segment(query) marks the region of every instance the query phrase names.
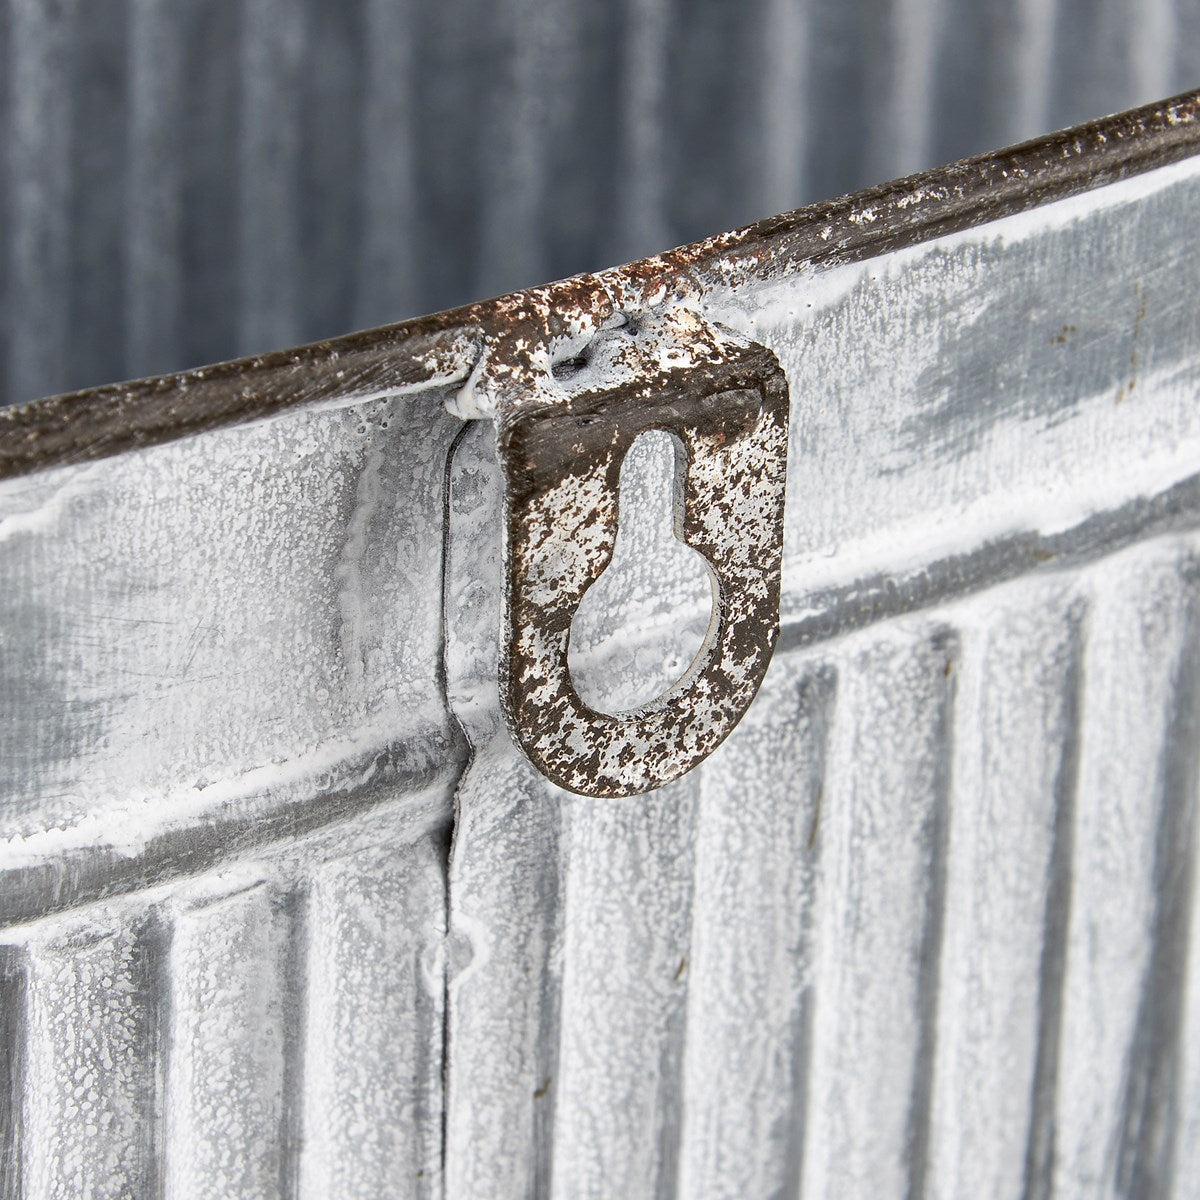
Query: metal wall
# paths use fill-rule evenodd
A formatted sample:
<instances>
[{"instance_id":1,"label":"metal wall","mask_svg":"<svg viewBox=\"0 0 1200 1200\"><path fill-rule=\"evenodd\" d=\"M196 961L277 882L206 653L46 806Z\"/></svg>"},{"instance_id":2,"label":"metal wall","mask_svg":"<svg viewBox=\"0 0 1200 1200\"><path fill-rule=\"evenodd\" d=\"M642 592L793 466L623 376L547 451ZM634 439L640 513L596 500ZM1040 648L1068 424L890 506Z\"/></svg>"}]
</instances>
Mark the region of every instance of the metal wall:
<instances>
[{"instance_id":1,"label":"metal wall","mask_svg":"<svg viewBox=\"0 0 1200 1200\"><path fill-rule=\"evenodd\" d=\"M760 696L729 739L700 769L653 795L600 801L559 792L516 751L500 718L496 672L501 520L493 427L449 415L470 358L451 381L344 392L264 420L0 482L0 917L0 1180L7 1197L565 1197L1196 1196L1200 1172L1200 920L1197 915L1200 580L1200 242L1190 235L1200 197L1200 157L883 255L730 283L712 271L695 296L706 316L772 348L789 377L792 407L781 641ZM706 614L693 562L665 552L673 465L652 438L626 460L619 577L579 631L580 672L600 694L669 679Z\"/></svg>"},{"instance_id":2,"label":"metal wall","mask_svg":"<svg viewBox=\"0 0 1200 1200\"><path fill-rule=\"evenodd\" d=\"M955 6L943 0L613 0L612 4L564 0L0 0L0 403L268 350L400 319L647 254L779 211L1174 93L1200 82L1200 7L1195 0L996 0Z\"/></svg>"}]
</instances>

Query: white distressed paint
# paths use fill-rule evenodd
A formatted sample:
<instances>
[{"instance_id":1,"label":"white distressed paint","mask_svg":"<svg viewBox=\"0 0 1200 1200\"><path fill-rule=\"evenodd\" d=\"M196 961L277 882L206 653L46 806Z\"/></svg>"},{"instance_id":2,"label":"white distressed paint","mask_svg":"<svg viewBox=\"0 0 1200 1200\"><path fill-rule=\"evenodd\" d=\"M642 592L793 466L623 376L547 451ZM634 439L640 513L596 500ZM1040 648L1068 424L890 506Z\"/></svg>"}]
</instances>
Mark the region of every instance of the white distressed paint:
<instances>
[{"instance_id":1,"label":"white distressed paint","mask_svg":"<svg viewBox=\"0 0 1200 1200\"><path fill-rule=\"evenodd\" d=\"M1156 834L1163 819L1165 758L1188 748L1172 739L1168 730L1184 637L1196 635L1186 611L1188 585L1180 577L1177 548L1167 545L1161 555L1144 554L1131 571L1128 559L1092 575L1094 593L1089 612L1089 654L1082 700L1081 757L1075 833L1075 882L1071 892L1056 1122L1056 1187L1101 1196L1128 1194L1123 1138L1139 1021L1148 983L1154 931Z\"/></svg>"},{"instance_id":2,"label":"white distressed paint","mask_svg":"<svg viewBox=\"0 0 1200 1200\"><path fill-rule=\"evenodd\" d=\"M288 909L265 883L252 882L187 907L172 921L167 1071L163 1120L164 1185L168 1200L213 1200L233 1194L255 1200L279 1194L286 1167L286 1151L281 1133L286 1115L285 1048L289 1023L286 992L291 933Z\"/></svg>"},{"instance_id":3,"label":"white distressed paint","mask_svg":"<svg viewBox=\"0 0 1200 1200\"><path fill-rule=\"evenodd\" d=\"M306 910L303 1093L294 1100L304 1106L299 1195L306 1198L373 1195L436 1197L442 1195L443 1030L445 907L444 851L439 839L423 838L410 847L390 844L322 865L307 889ZM388 1069L399 1061L408 1069Z\"/></svg>"},{"instance_id":4,"label":"white distressed paint","mask_svg":"<svg viewBox=\"0 0 1200 1200\"><path fill-rule=\"evenodd\" d=\"M1006 588L992 600L967 606L956 624L963 640L955 667L953 789L946 857L945 925L938 1007L938 1039L930 1130L929 1194L949 1198L982 1191L992 1196L1019 1195L1026 1191L1031 1123L1037 1090L1048 1085L1039 1075L1039 1046L1057 1036L1053 973L1064 947L1053 935L1065 898L1055 891L1055 873L1069 869L1069 822L1075 794L1074 766L1077 694L1081 681L1079 609L1071 586L1056 578L1039 587Z\"/></svg>"}]
</instances>

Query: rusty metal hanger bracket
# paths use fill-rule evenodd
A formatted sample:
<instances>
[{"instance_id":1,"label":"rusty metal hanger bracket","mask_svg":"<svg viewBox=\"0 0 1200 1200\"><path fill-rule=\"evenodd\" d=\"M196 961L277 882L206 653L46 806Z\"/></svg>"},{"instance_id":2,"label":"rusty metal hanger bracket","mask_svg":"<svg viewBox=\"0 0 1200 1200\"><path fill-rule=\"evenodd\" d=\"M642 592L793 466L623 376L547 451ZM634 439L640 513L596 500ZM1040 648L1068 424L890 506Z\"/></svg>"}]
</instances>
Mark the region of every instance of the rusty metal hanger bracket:
<instances>
[{"instance_id":1,"label":"rusty metal hanger bracket","mask_svg":"<svg viewBox=\"0 0 1200 1200\"><path fill-rule=\"evenodd\" d=\"M505 584L499 666L501 703L511 732L533 763L556 784L581 794L606 797L643 793L680 777L714 751L747 710L765 673L777 637L789 412L787 381L772 351L712 326L687 308L609 317L583 353L574 353L522 389L510 374L496 408L499 457L505 478ZM653 429L674 434L680 458L675 535L707 559L713 580L713 617L700 650L684 677L669 691L634 711L608 714L589 707L577 694L567 663L571 624L585 591L608 567L616 543L620 470L625 454L637 436Z\"/></svg>"}]
</instances>

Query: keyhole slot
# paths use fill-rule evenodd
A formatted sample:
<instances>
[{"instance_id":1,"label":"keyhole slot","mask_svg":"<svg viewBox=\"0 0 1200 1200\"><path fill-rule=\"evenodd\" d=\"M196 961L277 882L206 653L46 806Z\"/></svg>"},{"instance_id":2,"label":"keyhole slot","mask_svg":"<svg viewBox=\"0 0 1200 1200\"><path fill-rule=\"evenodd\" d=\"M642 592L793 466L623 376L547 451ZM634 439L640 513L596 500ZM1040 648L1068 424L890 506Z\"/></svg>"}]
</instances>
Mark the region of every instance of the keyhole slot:
<instances>
[{"instance_id":1,"label":"keyhole slot","mask_svg":"<svg viewBox=\"0 0 1200 1200\"><path fill-rule=\"evenodd\" d=\"M717 580L706 559L678 537L682 506L683 447L675 435L655 429L636 437L625 457L620 472L619 525L613 557L608 567L584 594L572 624L567 658L572 680L583 703L600 712L617 713L638 709L663 694L684 677L703 645L712 620Z\"/></svg>"}]
</instances>

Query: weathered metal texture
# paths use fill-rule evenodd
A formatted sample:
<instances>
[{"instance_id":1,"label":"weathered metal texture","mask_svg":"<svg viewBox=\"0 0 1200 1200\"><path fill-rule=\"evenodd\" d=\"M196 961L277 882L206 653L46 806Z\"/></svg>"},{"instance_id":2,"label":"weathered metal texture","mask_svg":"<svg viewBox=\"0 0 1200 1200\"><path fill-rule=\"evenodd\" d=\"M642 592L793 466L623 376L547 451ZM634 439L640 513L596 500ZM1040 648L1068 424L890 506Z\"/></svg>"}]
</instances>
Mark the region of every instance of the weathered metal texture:
<instances>
[{"instance_id":1,"label":"weathered metal texture","mask_svg":"<svg viewBox=\"0 0 1200 1200\"><path fill-rule=\"evenodd\" d=\"M1000 0L950 7L938 0L742 0L732 4L637 0L603 4L535 0L376 0L2 0L0 21L0 405L111 380L181 369L380 324L643 256L794 207L1193 88L1200 69L1200 17L1192 0Z\"/></svg>"},{"instance_id":2,"label":"weathered metal texture","mask_svg":"<svg viewBox=\"0 0 1200 1200\"><path fill-rule=\"evenodd\" d=\"M538 366L484 360L469 384L475 395L496 387L499 454L505 473L505 579L499 676L501 701L514 737L542 772L559 785L590 796L628 795L656 788L687 772L716 748L743 715L765 674L777 635L788 431L787 383L773 355L764 347L722 334L687 309L668 309L626 317L605 315L601 331L552 369L553 352ZM586 593L610 565L617 538L621 466L635 439L651 430L670 431L677 450L675 536L702 555L712 575L712 617L697 655L671 689L628 712L611 714L584 703L572 681L568 655L573 620Z\"/></svg>"},{"instance_id":3,"label":"weathered metal texture","mask_svg":"<svg viewBox=\"0 0 1200 1200\"><path fill-rule=\"evenodd\" d=\"M1200 1171L1200 899L1197 892L1200 596L1200 243L1191 235L1200 189L1193 99L834 204L636 267L373 335L194 376L48 401L5 418L0 492L1 860L0 1180L10 1196L573 1196L1193 1196ZM476 402L464 386L513 311L537 310L555 338L603 293L626 311L681 304L776 356L792 394L779 642L755 704L709 760L652 797L578 798L545 781L511 742L499 699L504 484L493 424L450 414ZM653 541L672 525L670 446L647 434L626 455L611 605L578 614L572 670L594 693L667 686L708 622L708 581Z\"/></svg>"},{"instance_id":4,"label":"weathered metal texture","mask_svg":"<svg viewBox=\"0 0 1200 1200\"><path fill-rule=\"evenodd\" d=\"M333 406L8 483L0 521L0 972L5 1038L0 1094L0 1194L9 1197L441 1196L446 870L454 791L468 750L444 698L440 591L446 454L461 425L436 403L395 391Z\"/></svg>"}]
</instances>

